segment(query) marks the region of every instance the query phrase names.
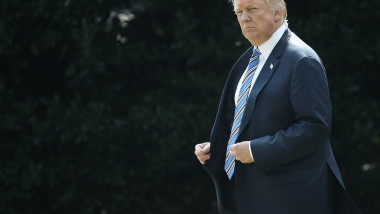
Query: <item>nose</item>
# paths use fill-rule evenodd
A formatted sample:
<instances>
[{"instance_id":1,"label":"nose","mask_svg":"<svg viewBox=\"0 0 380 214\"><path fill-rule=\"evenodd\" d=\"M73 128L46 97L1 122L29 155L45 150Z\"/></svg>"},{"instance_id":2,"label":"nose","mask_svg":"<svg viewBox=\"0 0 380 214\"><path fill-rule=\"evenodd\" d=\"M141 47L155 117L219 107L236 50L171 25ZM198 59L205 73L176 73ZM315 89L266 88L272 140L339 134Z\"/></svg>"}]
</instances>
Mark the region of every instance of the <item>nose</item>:
<instances>
[{"instance_id":1,"label":"nose","mask_svg":"<svg viewBox=\"0 0 380 214\"><path fill-rule=\"evenodd\" d=\"M251 19L248 12L244 10L243 10L241 18L241 21L249 21Z\"/></svg>"}]
</instances>

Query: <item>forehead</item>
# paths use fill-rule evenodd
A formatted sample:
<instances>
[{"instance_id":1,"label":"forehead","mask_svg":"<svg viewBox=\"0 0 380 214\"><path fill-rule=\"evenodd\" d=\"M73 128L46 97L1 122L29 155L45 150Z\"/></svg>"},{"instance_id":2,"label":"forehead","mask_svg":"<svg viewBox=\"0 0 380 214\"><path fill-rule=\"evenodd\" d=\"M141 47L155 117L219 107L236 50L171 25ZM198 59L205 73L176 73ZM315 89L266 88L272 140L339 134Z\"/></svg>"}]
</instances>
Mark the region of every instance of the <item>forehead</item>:
<instances>
[{"instance_id":1,"label":"forehead","mask_svg":"<svg viewBox=\"0 0 380 214\"><path fill-rule=\"evenodd\" d=\"M235 0L234 3L234 7L235 9L239 8L243 8L247 6L254 5L265 5L267 4L267 0Z\"/></svg>"}]
</instances>

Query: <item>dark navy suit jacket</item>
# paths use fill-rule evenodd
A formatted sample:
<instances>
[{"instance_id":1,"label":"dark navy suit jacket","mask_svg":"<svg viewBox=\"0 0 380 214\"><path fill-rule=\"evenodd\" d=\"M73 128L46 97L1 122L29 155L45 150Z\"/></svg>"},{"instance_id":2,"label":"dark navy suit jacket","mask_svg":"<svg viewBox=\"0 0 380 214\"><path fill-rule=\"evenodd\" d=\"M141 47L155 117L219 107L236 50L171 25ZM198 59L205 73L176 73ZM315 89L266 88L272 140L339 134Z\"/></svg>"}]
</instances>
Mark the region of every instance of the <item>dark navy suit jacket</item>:
<instances>
[{"instance_id":1,"label":"dark navy suit jacket","mask_svg":"<svg viewBox=\"0 0 380 214\"><path fill-rule=\"evenodd\" d=\"M325 69L318 55L306 44L288 29L282 37L271 53L261 71L250 93L246 109L243 116L237 142L250 140L254 163L246 164L237 161L233 179L229 181L223 169L227 143L235 110L234 96L238 82L247 65L252 52L252 47L247 50L233 66L226 81L213 129L210 138L211 146L210 151L211 157L204 166L212 177L216 190L219 213L224 214L325 214L361 213L346 192L339 170L331 149L329 139L331 127L331 106Z\"/></svg>"}]
</instances>

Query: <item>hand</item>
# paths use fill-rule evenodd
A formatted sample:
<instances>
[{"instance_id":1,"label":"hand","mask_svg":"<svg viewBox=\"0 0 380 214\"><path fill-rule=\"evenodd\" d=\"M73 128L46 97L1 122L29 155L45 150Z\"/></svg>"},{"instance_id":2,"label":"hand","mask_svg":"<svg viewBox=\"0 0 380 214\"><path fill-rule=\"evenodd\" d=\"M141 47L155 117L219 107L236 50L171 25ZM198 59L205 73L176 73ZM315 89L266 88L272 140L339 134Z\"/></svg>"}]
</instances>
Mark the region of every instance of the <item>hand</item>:
<instances>
[{"instance_id":1,"label":"hand","mask_svg":"<svg viewBox=\"0 0 380 214\"><path fill-rule=\"evenodd\" d=\"M195 147L195 154L199 160L201 164L203 164L208 160L210 159L211 154L209 153L210 151L210 142L204 142L206 143L197 144Z\"/></svg>"},{"instance_id":2,"label":"hand","mask_svg":"<svg viewBox=\"0 0 380 214\"><path fill-rule=\"evenodd\" d=\"M242 141L244 142L236 143L230 146L229 151L230 151L230 155L235 156L235 159L243 163L250 163L254 162L254 161L251 156L250 151L250 146L249 148L250 141Z\"/></svg>"}]
</instances>

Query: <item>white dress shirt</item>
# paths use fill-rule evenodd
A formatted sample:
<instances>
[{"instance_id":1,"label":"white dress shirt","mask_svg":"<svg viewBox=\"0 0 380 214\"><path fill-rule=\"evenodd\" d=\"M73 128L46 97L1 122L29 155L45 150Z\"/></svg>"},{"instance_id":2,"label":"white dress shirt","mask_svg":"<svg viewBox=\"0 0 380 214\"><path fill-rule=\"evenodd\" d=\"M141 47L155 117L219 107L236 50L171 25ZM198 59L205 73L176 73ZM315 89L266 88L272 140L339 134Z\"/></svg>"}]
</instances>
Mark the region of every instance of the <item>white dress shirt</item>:
<instances>
[{"instance_id":1,"label":"white dress shirt","mask_svg":"<svg viewBox=\"0 0 380 214\"><path fill-rule=\"evenodd\" d=\"M250 93L256 80L260 73L267 59L278 42L281 38L287 28L288 27L284 24L278 28L268 40L259 46L258 47L261 53L259 56L259 61L258 66L254 75L252 79L252 83L251 84L249 93ZM235 100L235 107L237 104L240 89L242 85L243 78L246 72L247 72L247 68L241 77L237 87L234 98ZM253 159L250 143L249 145L249 149L252 159ZM248 64L247 67L248 69Z\"/></svg>"}]
</instances>

